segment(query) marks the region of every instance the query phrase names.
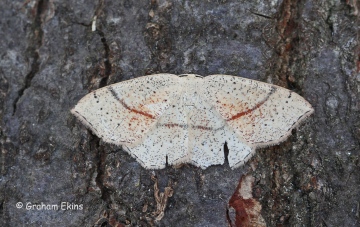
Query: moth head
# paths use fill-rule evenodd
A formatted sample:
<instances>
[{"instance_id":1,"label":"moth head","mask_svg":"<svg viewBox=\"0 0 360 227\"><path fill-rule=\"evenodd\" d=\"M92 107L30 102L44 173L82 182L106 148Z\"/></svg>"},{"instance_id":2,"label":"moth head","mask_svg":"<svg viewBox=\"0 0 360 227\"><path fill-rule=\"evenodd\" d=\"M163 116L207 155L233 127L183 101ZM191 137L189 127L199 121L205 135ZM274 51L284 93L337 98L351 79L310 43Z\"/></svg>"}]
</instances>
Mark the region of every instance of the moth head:
<instances>
[{"instance_id":1,"label":"moth head","mask_svg":"<svg viewBox=\"0 0 360 227\"><path fill-rule=\"evenodd\" d=\"M202 78L204 77L196 74L182 74L178 76L180 77L195 78Z\"/></svg>"}]
</instances>

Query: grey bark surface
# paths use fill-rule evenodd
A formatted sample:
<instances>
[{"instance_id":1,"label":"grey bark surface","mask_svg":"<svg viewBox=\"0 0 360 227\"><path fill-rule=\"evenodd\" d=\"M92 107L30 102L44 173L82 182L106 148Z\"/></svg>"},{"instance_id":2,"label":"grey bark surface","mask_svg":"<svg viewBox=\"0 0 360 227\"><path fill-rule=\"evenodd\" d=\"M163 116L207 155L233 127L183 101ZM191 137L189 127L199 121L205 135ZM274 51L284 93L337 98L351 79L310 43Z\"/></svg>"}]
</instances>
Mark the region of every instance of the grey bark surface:
<instances>
[{"instance_id":1,"label":"grey bark surface","mask_svg":"<svg viewBox=\"0 0 360 227\"><path fill-rule=\"evenodd\" d=\"M262 205L261 214L267 226L360 226L359 208L360 198L360 94L359 1L292 0L274 1L240 1L234 0L212 1L170 1L160 0L138 1L133 0L105 1L30 0L26 1L2 0L0 10L0 149L0 226L239 226L237 208L230 208L229 202L242 176L251 175L255 178L252 188L253 197ZM155 73L171 73L176 74L193 73L203 75L226 74L254 79L285 87L299 93L313 105L315 113L297 129L287 141L275 146L257 150L256 155L243 167L231 171L227 164L202 170L190 165L153 171L144 169L120 147L103 143L70 114L70 110L82 96L97 88L136 77ZM169 185L173 190L173 196L169 197L162 220L155 221L156 204L152 174L157 176L160 193ZM58 210L26 208L29 204L60 205ZM70 202L70 208L60 209L61 202ZM96 31L92 31L92 23L96 15ZM24 207L16 208L17 202L22 202ZM75 209L81 203L83 209Z\"/></svg>"}]
</instances>

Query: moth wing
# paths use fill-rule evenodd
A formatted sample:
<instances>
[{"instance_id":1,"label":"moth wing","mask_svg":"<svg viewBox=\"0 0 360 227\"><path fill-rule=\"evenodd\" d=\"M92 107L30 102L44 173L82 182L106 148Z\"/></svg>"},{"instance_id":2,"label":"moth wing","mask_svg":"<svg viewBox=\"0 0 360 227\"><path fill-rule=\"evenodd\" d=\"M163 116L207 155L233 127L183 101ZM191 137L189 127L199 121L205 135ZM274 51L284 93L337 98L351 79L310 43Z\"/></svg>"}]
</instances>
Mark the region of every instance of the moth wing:
<instances>
[{"instance_id":1,"label":"moth wing","mask_svg":"<svg viewBox=\"0 0 360 227\"><path fill-rule=\"evenodd\" d=\"M179 89L179 77L171 74L157 74L155 75L141 77L111 85L94 91L83 97L71 111L78 119L106 142L121 145L135 145L141 143L144 137L155 124L160 117L169 107L172 100Z\"/></svg>"},{"instance_id":2,"label":"moth wing","mask_svg":"<svg viewBox=\"0 0 360 227\"><path fill-rule=\"evenodd\" d=\"M226 141L229 149L228 161L231 168L237 167L244 163L248 159L250 158L254 151L253 149L241 141L233 129L229 127L224 119L212 105L200 94L195 96L196 100L196 105L190 106L186 106L188 119L189 131L189 142L190 162L204 169L212 165L223 164L225 159L224 152L224 145ZM199 86L197 91L201 91L201 86Z\"/></svg>"},{"instance_id":3,"label":"moth wing","mask_svg":"<svg viewBox=\"0 0 360 227\"><path fill-rule=\"evenodd\" d=\"M291 130L297 126L300 122L313 113L313 109L307 101L299 95L291 91L281 87L261 82L239 77L224 75L212 75L204 78L203 95L208 101L220 114L227 123L236 133L242 141L254 147L266 146L279 143L284 140L291 134Z\"/></svg>"},{"instance_id":4,"label":"moth wing","mask_svg":"<svg viewBox=\"0 0 360 227\"><path fill-rule=\"evenodd\" d=\"M142 143L134 145L127 146L127 149L130 154L139 161L144 168L151 169L160 169L165 168L166 164L173 165L184 163L188 162L189 158L188 141L189 139L186 114L184 110L184 106L182 102L182 96L175 96L175 98L169 107L161 116L154 127L146 134Z\"/></svg>"},{"instance_id":5,"label":"moth wing","mask_svg":"<svg viewBox=\"0 0 360 227\"><path fill-rule=\"evenodd\" d=\"M224 143L227 142L231 152L228 157L230 167L234 168L245 162L253 154L253 149L242 142L236 134L233 129L229 127L223 117L207 102L199 94L202 86L196 82L203 81L185 77L181 83L184 88L181 92L176 93L171 104L165 111L158 120L156 124L146 135L142 143L127 146L127 151L140 162L143 167L150 169L159 169L163 168L167 165L172 165L189 162L204 169L211 165L224 164Z\"/></svg>"}]
</instances>

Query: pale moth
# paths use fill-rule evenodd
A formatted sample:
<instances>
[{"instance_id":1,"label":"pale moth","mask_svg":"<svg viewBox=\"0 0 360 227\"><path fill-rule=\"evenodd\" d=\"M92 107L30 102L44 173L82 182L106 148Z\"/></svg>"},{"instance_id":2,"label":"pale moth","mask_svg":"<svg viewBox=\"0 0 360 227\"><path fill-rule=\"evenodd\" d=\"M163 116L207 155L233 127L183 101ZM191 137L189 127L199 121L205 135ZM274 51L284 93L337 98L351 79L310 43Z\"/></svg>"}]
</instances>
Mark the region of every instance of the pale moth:
<instances>
[{"instance_id":1,"label":"pale moth","mask_svg":"<svg viewBox=\"0 0 360 227\"><path fill-rule=\"evenodd\" d=\"M224 143L226 142L229 150L228 161L231 168L239 167L247 161L254 153L256 148L278 144L291 135L291 130L297 127L299 123L313 113L313 108L305 99L293 92L278 86L239 77L224 75L212 75L204 77L192 74L178 76L171 74L157 74L137 78L114 84L94 91L83 97L71 111L78 119L104 141L121 146L145 168L150 169L161 169L167 165L173 165L183 163L190 163L204 169L210 166L224 163Z\"/></svg>"}]
</instances>

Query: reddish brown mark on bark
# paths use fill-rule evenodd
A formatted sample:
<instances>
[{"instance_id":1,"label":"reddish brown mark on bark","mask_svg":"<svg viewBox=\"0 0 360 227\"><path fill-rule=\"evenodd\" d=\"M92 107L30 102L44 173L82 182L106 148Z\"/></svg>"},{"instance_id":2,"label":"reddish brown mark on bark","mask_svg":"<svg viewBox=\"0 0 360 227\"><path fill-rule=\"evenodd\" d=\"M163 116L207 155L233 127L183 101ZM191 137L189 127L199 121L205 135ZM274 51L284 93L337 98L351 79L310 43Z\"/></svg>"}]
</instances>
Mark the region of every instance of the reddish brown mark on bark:
<instances>
[{"instance_id":1,"label":"reddish brown mark on bark","mask_svg":"<svg viewBox=\"0 0 360 227\"><path fill-rule=\"evenodd\" d=\"M235 219L235 224L234 226L228 215L227 219L231 227L235 226L238 227L251 227L255 226L260 227L266 226L266 224L264 223L260 213L261 207L259 211L258 209L259 203L253 198L249 198L245 199L240 193L242 187L249 187L246 182L247 175L243 175L240 180L238 185L234 193L230 199L228 205L234 209L236 214ZM251 187L253 187L253 182L251 182Z\"/></svg>"},{"instance_id":2,"label":"reddish brown mark on bark","mask_svg":"<svg viewBox=\"0 0 360 227\"><path fill-rule=\"evenodd\" d=\"M253 217L254 219L253 215L247 213L247 210L252 208L254 205L253 199L244 199L238 196L234 196L230 199L229 204L229 205L235 209L236 213L235 226L242 227L248 227L252 226L252 223L250 221Z\"/></svg>"}]
</instances>

